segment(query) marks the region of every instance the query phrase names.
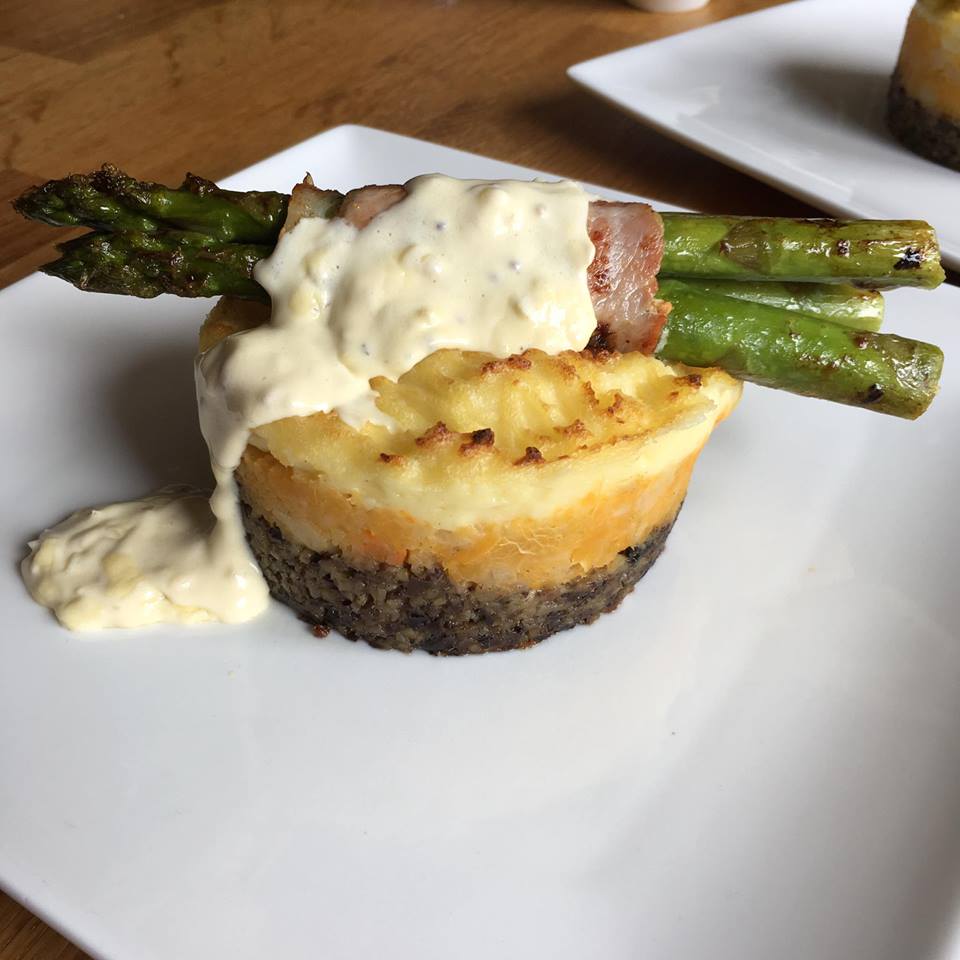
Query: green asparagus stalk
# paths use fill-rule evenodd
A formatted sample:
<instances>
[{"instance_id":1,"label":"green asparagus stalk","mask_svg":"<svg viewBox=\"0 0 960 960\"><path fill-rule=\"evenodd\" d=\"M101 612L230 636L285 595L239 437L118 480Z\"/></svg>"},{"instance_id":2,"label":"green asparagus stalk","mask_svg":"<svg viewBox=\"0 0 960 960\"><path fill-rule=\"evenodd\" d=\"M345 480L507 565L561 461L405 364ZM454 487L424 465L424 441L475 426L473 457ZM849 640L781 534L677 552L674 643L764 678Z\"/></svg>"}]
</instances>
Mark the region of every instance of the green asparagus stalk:
<instances>
[{"instance_id":1,"label":"green asparagus stalk","mask_svg":"<svg viewBox=\"0 0 960 960\"><path fill-rule=\"evenodd\" d=\"M59 245L60 258L42 267L43 272L65 280L82 290L150 298L166 293L187 297L210 297L228 294L247 299L269 300L268 295L253 278L252 271L256 263L270 254L274 247L266 245L215 242L200 234L181 231L156 232L91 233Z\"/></svg>"},{"instance_id":2,"label":"green asparagus stalk","mask_svg":"<svg viewBox=\"0 0 960 960\"><path fill-rule=\"evenodd\" d=\"M943 361L942 351L933 345L896 336L854 330L832 322L698 290L678 280L663 280L659 294L673 306L655 355L696 367L718 367L741 379L811 397L831 400L913 420L925 411L936 394Z\"/></svg>"},{"instance_id":3,"label":"green asparagus stalk","mask_svg":"<svg viewBox=\"0 0 960 960\"><path fill-rule=\"evenodd\" d=\"M14 208L25 217L57 226L87 226L100 231L151 233L170 228L200 233L216 240L233 242L275 244L285 216L289 197L282 193L252 191L242 192L223 190L214 183L189 174L180 188L175 190L155 183L137 181L110 165L106 165L92 174L70 176L31 188L14 201Z\"/></svg>"},{"instance_id":4,"label":"green asparagus stalk","mask_svg":"<svg viewBox=\"0 0 960 960\"><path fill-rule=\"evenodd\" d=\"M682 213L663 213L665 249L660 276L684 279L773 280L796 282L853 282L874 287L893 286L937 287L944 279L935 231L923 221L812 220L732 217Z\"/></svg>"},{"instance_id":5,"label":"green asparagus stalk","mask_svg":"<svg viewBox=\"0 0 960 960\"><path fill-rule=\"evenodd\" d=\"M878 291L862 289L848 284L783 283L774 281L690 280L684 282L692 289L797 312L857 329L877 332L881 328L884 312L884 298Z\"/></svg>"}]
</instances>

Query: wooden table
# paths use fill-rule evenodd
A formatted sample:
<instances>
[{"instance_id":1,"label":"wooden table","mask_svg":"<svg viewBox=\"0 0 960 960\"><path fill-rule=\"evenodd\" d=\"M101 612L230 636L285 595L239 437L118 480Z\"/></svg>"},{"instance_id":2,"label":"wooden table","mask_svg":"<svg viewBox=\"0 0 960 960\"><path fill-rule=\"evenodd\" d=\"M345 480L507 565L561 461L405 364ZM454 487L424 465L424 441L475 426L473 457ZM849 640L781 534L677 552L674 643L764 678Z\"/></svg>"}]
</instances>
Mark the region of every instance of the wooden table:
<instances>
[{"instance_id":1,"label":"wooden table","mask_svg":"<svg viewBox=\"0 0 960 960\"><path fill-rule=\"evenodd\" d=\"M774 4L779 0L715 0L705 11L675 16L644 14L612 0L224 0L4 0L0 38L0 199L8 201L31 183L70 172L91 170L107 159L141 177L176 183L187 169L216 180L333 125L358 122L704 210L804 216L811 208L653 133L575 88L564 72L574 62ZM81 960L86 955L0 893L0 960ZM17 219L6 202L0 204L0 286L13 282L50 257L55 231Z\"/></svg>"}]
</instances>

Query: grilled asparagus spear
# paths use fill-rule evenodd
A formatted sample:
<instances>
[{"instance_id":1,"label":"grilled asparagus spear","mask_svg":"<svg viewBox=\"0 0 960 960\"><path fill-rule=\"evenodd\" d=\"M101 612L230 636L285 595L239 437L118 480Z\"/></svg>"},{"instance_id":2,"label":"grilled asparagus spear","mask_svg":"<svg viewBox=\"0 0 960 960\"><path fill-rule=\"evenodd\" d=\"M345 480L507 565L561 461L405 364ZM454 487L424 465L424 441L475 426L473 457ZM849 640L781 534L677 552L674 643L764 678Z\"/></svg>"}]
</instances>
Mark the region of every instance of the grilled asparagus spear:
<instances>
[{"instance_id":1,"label":"grilled asparagus spear","mask_svg":"<svg viewBox=\"0 0 960 960\"><path fill-rule=\"evenodd\" d=\"M289 197L282 193L252 191L242 192L223 190L210 181L188 174L180 188L172 189L160 184L136 180L106 163L100 170L90 174L76 174L30 188L14 201L14 207L24 217L57 226L87 226L97 230L115 232L155 233L169 229L192 231L219 241L274 245L286 214Z\"/></svg>"},{"instance_id":2,"label":"grilled asparagus spear","mask_svg":"<svg viewBox=\"0 0 960 960\"><path fill-rule=\"evenodd\" d=\"M272 252L273 244L232 243L220 241L189 231L157 231L93 232L59 245L60 258L40 268L46 273L65 280L82 290L150 298L166 293L186 297L207 297L231 295L248 299L269 300L267 294L252 277L253 266Z\"/></svg>"},{"instance_id":3,"label":"grilled asparagus spear","mask_svg":"<svg viewBox=\"0 0 960 960\"><path fill-rule=\"evenodd\" d=\"M939 247L934 229L922 221L889 221L726 217L700 214L663 213L665 248L660 275L673 278L771 280L798 282L853 282L872 287L903 286L934 288L946 279L939 259Z\"/></svg>"},{"instance_id":4,"label":"grilled asparagus spear","mask_svg":"<svg viewBox=\"0 0 960 960\"><path fill-rule=\"evenodd\" d=\"M910 419L921 416L935 397L943 362L943 352L934 345L893 335L854 330L830 321L698 290L681 281L666 279L662 281L659 295L673 305L655 354L659 357L697 367L718 367L741 379L807 396L816 397Z\"/></svg>"},{"instance_id":5,"label":"grilled asparagus spear","mask_svg":"<svg viewBox=\"0 0 960 960\"><path fill-rule=\"evenodd\" d=\"M845 283L791 283L772 281L692 280L683 281L689 287L705 293L711 293L746 301L798 312L813 317L830 320L848 327L876 332L881 328L884 314L884 298L879 291L863 289Z\"/></svg>"}]
</instances>

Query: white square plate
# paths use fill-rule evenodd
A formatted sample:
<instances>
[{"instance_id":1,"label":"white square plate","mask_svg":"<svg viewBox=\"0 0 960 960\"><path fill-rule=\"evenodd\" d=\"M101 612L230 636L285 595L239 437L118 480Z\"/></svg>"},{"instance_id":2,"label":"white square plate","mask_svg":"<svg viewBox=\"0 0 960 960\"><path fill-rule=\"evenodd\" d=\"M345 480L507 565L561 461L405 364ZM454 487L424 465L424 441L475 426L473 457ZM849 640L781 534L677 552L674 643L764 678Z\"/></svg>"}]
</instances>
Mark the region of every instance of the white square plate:
<instances>
[{"instance_id":1,"label":"white square plate","mask_svg":"<svg viewBox=\"0 0 960 960\"><path fill-rule=\"evenodd\" d=\"M796 0L786 4L578 64L569 69L571 79L668 135L839 216L926 219L937 228L946 262L960 270L960 174L921 158L895 141L884 126L886 96L912 0Z\"/></svg>"},{"instance_id":2,"label":"white square plate","mask_svg":"<svg viewBox=\"0 0 960 960\"><path fill-rule=\"evenodd\" d=\"M0 880L11 893L98 956L111 960L469 958L786 960L790 958L893 960L947 957L960 877L960 652L956 577L959 392L951 375L929 415L913 424L757 389L716 433L698 466L684 512L659 563L618 612L524 652L447 660L377 651L332 636L320 642L280 605L246 627L164 628L86 638L63 631L27 597L15 569L28 536L76 507L141 494L170 480L205 481L205 453L196 428L190 362L204 304L167 298L144 302L86 294L35 275L2 292L0 538L6 558L0 580ZM473 177L530 176L533 171L368 129L341 126L232 177L231 186L286 189L306 171L333 187L400 180L428 170ZM889 326L932 339L960 357L959 292L891 295Z\"/></svg>"}]
</instances>

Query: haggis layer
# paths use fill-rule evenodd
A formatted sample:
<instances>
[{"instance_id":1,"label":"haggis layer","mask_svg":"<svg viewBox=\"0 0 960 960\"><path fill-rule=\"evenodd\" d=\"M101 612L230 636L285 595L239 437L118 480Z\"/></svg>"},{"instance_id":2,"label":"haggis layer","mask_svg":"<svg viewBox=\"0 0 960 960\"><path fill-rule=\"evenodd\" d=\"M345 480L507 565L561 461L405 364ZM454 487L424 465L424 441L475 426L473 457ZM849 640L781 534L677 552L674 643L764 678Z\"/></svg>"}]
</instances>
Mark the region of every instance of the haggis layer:
<instances>
[{"instance_id":1,"label":"haggis layer","mask_svg":"<svg viewBox=\"0 0 960 960\"><path fill-rule=\"evenodd\" d=\"M377 563L361 566L338 551L320 553L288 540L278 527L245 504L244 521L250 545L274 596L318 628L332 629L352 640L362 640L375 647L410 652L417 649L440 655L463 655L528 647L557 632L596 620L599 616L616 608L662 552L675 517L652 533L644 542L626 550L607 566L550 588L527 591L453 582L442 568Z\"/></svg>"}]
</instances>

